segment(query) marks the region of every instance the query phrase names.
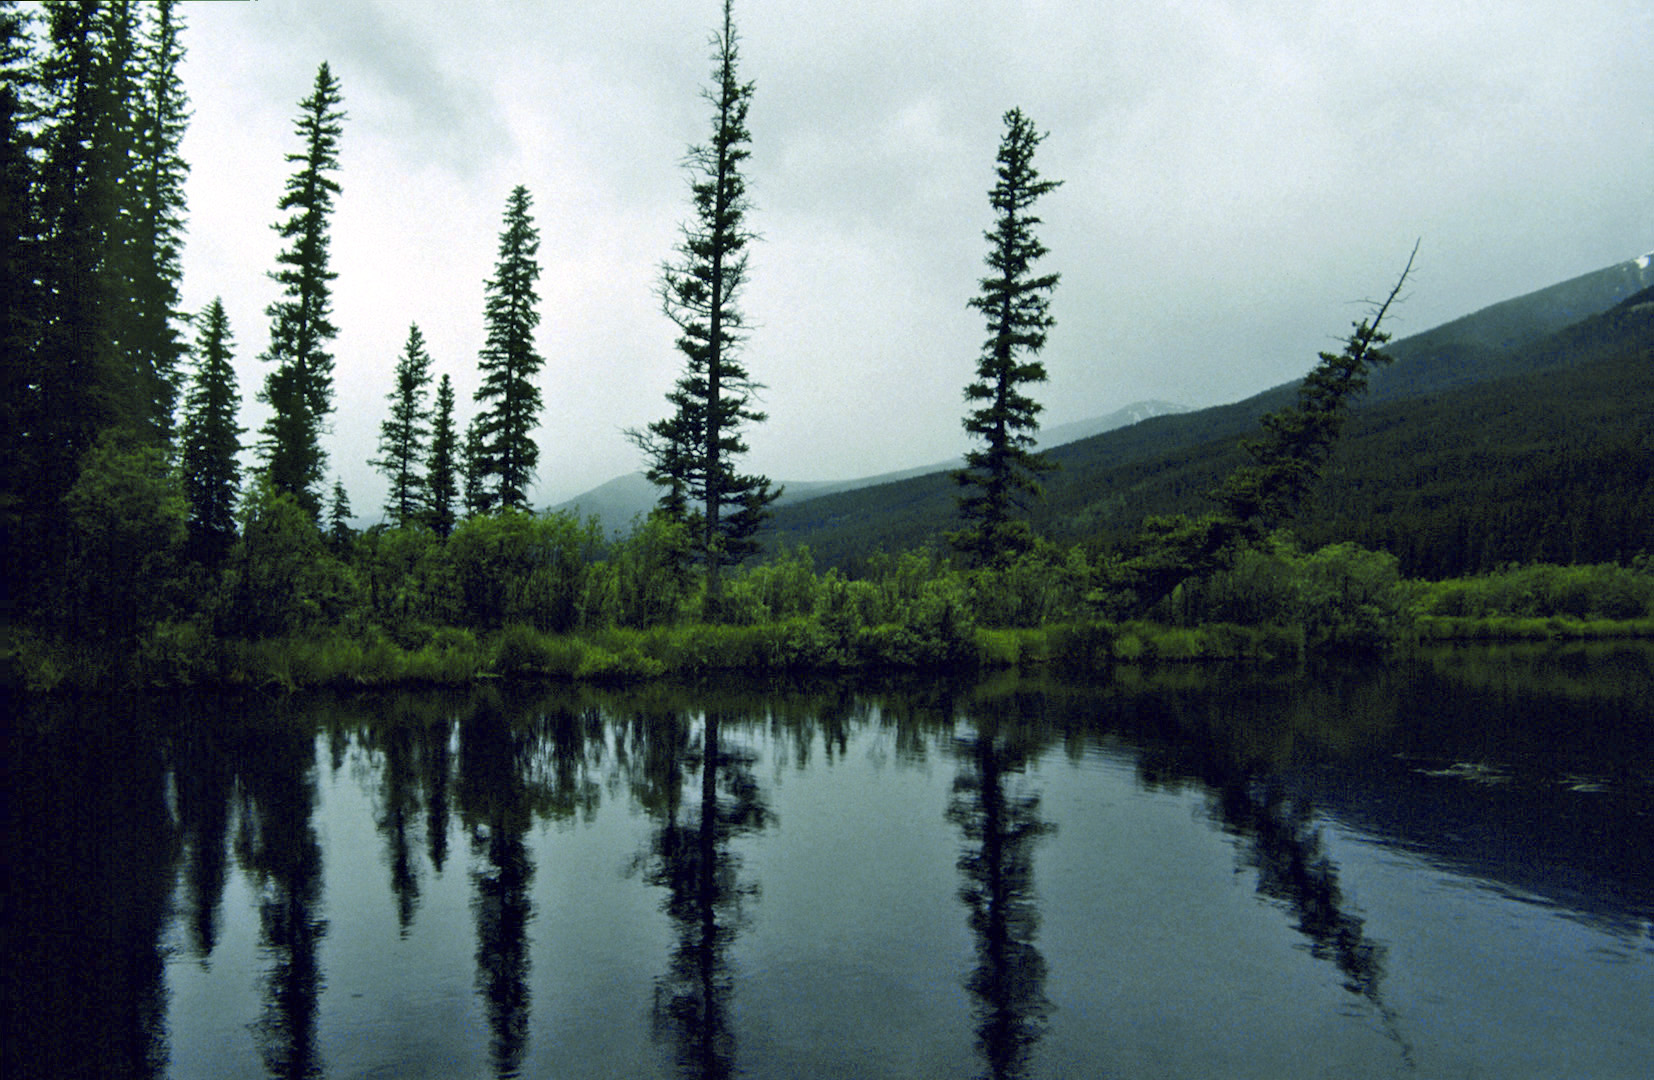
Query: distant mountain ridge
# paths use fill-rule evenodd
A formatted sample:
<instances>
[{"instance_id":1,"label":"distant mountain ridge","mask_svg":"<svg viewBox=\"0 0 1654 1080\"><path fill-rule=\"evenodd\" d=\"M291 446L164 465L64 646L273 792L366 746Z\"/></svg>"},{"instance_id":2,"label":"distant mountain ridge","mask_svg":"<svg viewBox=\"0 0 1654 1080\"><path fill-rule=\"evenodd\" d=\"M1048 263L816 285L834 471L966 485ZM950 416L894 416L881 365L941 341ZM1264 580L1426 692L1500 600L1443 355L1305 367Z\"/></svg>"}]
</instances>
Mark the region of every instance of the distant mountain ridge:
<instances>
[{"instance_id":1,"label":"distant mountain ridge","mask_svg":"<svg viewBox=\"0 0 1654 1080\"><path fill-rule=\"evenodd\" d=\"M582 519L596 515L605 535L627 530L635 516L646 515L658 502L659 490L640 472L619 476L550 509L577 513ZM1059 425L1040 431L1037 443L1044 450L1158 416L1173 415L1188 411L1186 407L1156 399L1134 403L1107 415ZM933 463L876 475L837 481L785 481L778 507L829 495L882 485L959 468L961 461Z\"/></svg>"},{"instance_id":2,"label":"distant mountain ridge","mask_svg":"<svg viewBox=\"0 0 1654 1080\"><path fill-rule=\"evenodd\" d=\"M1654 253L1508 300L1386 346L1396 363L1375 373L1369 394L1357 404L1357 415L1376 414L1380 407L1437 399L1490 382L1532 376L1598 359L1633 357L1626 371L1638 388L1654 384L1654 360L1644 327L1632 316L1647 305L1595 319L1654 284ZM1145 512L1211 509L1200 495L1241 459L1240 438L1256 431L1259 416L1290 404L1296 395L1296 380L1234 404L1156 418L1059 446L1050 452L1061 468L1046 479L1047 499L1034 509L1035 528L1059 539L1094 539L1132 529ZM954 486L945 475L931 474L778 508L769 530L773 547L808 544L823 563L841 564L876 550L898 551L921 545L954 526ZM1523 388L1539 410L1553 404L1542 379ZM1406 407L1384 410L1388 424L1407 425ZM1432 409L1432 422L1451 427L1453 412ZM1601 384L1592 383L1580 393L1600 393ZM1466 399L1465 408L1486 408L1485 403ZM1305 371L1315 358L1304 357Z\"/></svg>"}]
</instances>

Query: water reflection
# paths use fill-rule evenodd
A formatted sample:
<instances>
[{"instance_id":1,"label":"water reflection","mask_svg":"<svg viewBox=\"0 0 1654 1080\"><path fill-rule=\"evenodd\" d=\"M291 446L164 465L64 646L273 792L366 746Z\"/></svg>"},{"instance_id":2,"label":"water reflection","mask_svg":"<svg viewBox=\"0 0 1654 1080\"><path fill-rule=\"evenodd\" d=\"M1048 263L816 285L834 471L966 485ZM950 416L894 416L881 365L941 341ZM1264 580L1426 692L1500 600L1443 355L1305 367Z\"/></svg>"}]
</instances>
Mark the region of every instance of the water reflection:
<instances>
[{"instance_id":1,"label":"water reflection","mask_svg":"<svg viewBox=\"0 0 1654 1080\"><path fill-rule=\"evenodd\" d=\"M993 1080L1026 1077L1031 1051L1043 1032L1051 1007L1044 991L1046 964L1035 944L1039 923L1033 871L1033 849L1040 838L1055 829L1039 817L1040 795L1027 787L1026 766L1044 749L1028 725L987 710L977 722L974 732L957 738L959 767L946 815L964 834L965 847L958 863L964 882L959 893L968 910L978 963L965 982L974 999L978 1049Z\"/></svg>"},{"instance_id":2,"label":"water reflection","mask_svg":"<svg viewBox=\"0 0 1654 1080\"><path fill-rule=\"evenodd\" d=\"M472 853L479 861L472 874L475 891L472 906L476 932L476 989L483 1002L490 1029L490 1058L497 1077L517 1076L528 1041L530 997L528 927L533 913L529 889L535 871L523 838L532 820L525 776L535 749L532 729L514 725L495 701L485 699L461 724L458 789L462 821L470 835Z\"/></svg>"},{"instance_id":3,"label":"water reflection","mask_svg":"<svg viewBox=\"0 0 1654 1080\"><path fill-rule=\"evenodd\" d=\"M319 947L328 927L320 914L323 895L323 855L311 818L316 805L315 744L305 726L284 715L249 731L241 746L243 766L235 849L238 862L256 886L261 950L270 962L262 982L263 1009L252 1029L268 1074L284 1078L309 1078L324 1075L317 1043L319 999L325 984L319 962Z\"/></svg>"},{"instance_id":4,"label":"water reflection","mask_svg":"<svg viewBox=\"0 0 1654 1080\"><path fill-rule=\"evenodd\" d=\"M1137 695L1123 726L1135 731L1144 746L1138 760L1139 779L1150 789L1194 785L1205 791L1214 821L1240 841L1237 851L1242 865L1256 872L1256 894L1292 913L1294 929L1308 940L1310 955L1335 967L1346 990L1368 1001L1410 1071L1414 1053L1382 991L1387 948L1367 934L1364 920L1351 910L1339 882L1340 870L1324 847L1319 815L1305 783L1288 769L1299 739L1314 731L1320 738L1346 739L1349 732L1383 724L1369 712L1377 706L1367 683L1351 685L1328 679L1319 693L1281 701L1278 686L1260 682L1236 686L1220 703L1207 694L1162 693Z\"/></svg>"},{"instance_id":5,"label":"water reflection","mask_svg":"<svg viewBox=\"0 0 1654 1080\"><path fill-rule=\"evenodd\" d=\"M639 714L631 724L629 756L638 766L633 785L639 801L656 823L638 867L646 884L667 890L662 906L672 922L676 939L666 974L656 982L653 1011L656 1028L673 1039L679 1075L708 1080L735 1075L736 1049L729 1008L735 985L728 955L742 922L741 900L756 893L756 885L740 881L740 860L729 848L733 837L763 829L771 818L752 773L755 756L745 747L725 744L723 730L726 719L716 711L706 713L696 736L685 713L668 711ZM699 780L693 789L687 788L691 777Z\"/></svg>"},{"instance_id":6,"label":"water reflection","mask_svg":"<svg viewBox=\"0 0 1654 1080\"><path fill-rule=\"evenodd\" d=\"M6 1019L0 1071L8 1078L160 1077L167 1065L166 998L161 943L179 838L175 819L167 804L161 745L148 718L132 707L110 702L110 708L76 716L61 714L60 739L40 738L24 722L6 731L3 849L6 882L4 1004Z\"/></svg>"},{"instance_id":7,"label":"water reflection","mask_svg":"<svg viewBox=\"0 0 1654 1080\"><path fill-rule=\"evenodd\" d=\"M235 780L234 764L204 727L193 725L186 729L174 753L178 811L184 855L185 893L183 903L191 951L204 966L208 963L219 936L222 901L229 874L230 809Z\"/></svg>"},{"instance_id":8,"label":"water reflection","mask_svg":"<svg viewBox=\"0 0 1654 1080\"><path fill-rule=\"evenodd\" d=\"M1620 664L1595 698L1576 663L1564 688L1503 682L1487 660L1468 681L1437 664L1359 673L1225 677L1192 669L1090 685L1010 679L966 688L942 683L865 692L829 685L806 693L564 689L231 703L116 711L63 706L7 735L13 782L6 809L8 1076L187 1076L169 1057L167 1026L234 1039L274 1077L370 1072L349 1057L351 1012L387 1026L405 1005L328 989L328 958L392 955L399 979L429 958L461 1007L443 1000L432 1029L481 1013L487 1034L431 1036L501 1077L578 1065L582 1046L558 1041L588 975L545 960L569 929L556 904L633 906L629 924L601 912L580 925L640 935L643 964L615 964L604 1002L636 1002L609 1036L669 1056L678 1075L701 1078L774 1072L775 1033L755 1028L757 980L782 978L737 962L776 948L774 903L751 904L763 878L773 897L785 887L770 861L790 841L773 808L824 776L861 780L822 799L879 799L870 780L894 763L898 788L937 778L911 835L925 835L940 906L906 909L916 939L969 930L969 961L941 955L923 980L860 955L836 968L834 993L797 992L802 1009L866 996L861 1018L918 993L958 1018L958 1051L992 1078L1045 1076L1086 1017L1068 1005L1063 952L1050 952L1075 914L1035 895L1035 856L1107 860L1119 852L1073 852L1074 829L1042 848L1069 799L1050 771L1061 752L1085 766L1101 750L1133 767L1142 790L1183 793L1203 809L1194 828L1226 832L1251 886L1232 895L1281 911L1270 932L1298 941L1369 1033L1382 1026L1405 1067L1428 1064L1418 971L1436 962L1354 902L1372 868L1335 859L1335 829L1355 821L1372 843L1423 854L1457 876L1547 898L1631 939L1623 963L1645 973L1654 900L1646 669ZM344 915L330 927L324 900L359 896L366 882L389 945L348 941ZM228 986L225 1004L196 991L189 1008L224 1010L212 1025L168 1010L168 956L195 986ZM819 900L830 955L888 915ZM598 880L562 880L552 854L594 838L609 846ZM820 820L879 817L877 806L805 802ZM1481 761L1507 782L1477 786L1449 766ZM376 991L379 973L333 968L334 983ZM825 1045L816 1063L850 1068ZM457 848L463 873L443 880ZM193 1044L187 1061L216 1060Z\"/></svg>"}]
</instances>

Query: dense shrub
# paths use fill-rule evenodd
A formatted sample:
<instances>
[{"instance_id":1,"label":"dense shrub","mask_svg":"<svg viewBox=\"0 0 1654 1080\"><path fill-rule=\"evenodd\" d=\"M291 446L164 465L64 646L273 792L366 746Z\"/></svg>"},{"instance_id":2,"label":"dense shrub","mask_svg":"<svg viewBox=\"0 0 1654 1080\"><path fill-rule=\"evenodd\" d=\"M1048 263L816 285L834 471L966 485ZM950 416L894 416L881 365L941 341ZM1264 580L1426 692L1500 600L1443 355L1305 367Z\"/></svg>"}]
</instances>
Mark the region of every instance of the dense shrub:
<instances>
[{"instance_id":1,"label":"dense shrub","mask_svg":"<svg viewBox=\"0 0 1654 1080\"><path fill-rule=\"evenodd\" d=\"M1351 543L1330 545L1305 556L1287 537L1276 535L1260 547L1241 551L1229 568L1179 587L1172 597L1176 624L1182 627L1229 623L1248 626L1279 625L1300 631L1307 648L1381 648L1394 640L1402 623L1404 598L1397 560L1387 553L1370 551Z\"/></svg>"},{"instance_id":2,"label":"dense shrub","mask_svg":"<svg viewBox=\"0 0 1654 1080\"><path fill-rule=\"evenodd\" d=\"M278 493L261 479L249 495L242 509L242 535L231 551L224 581L228 602L222 613L221 633L248 638L279 637L341 625L357 606L356 579L350 568L331 554L310 515L288 494Z\"/></svg>"},{"instance_id":3,"label":"dense shrub","mask_svg":"<svg viewBox=\"0 0 1654 1080\"><path fill-rule=\"evenodd\" d=\"M491 630L515 623L564 634L579 625L582 599L587 595L585 576L603 547L595 524L582 524L568 513L533 515L516 510L472 518L457 528L445 544L445 565L453 583L453 597L456 607L445 621L474 629Z\"/></svg>"},{"instance_id":4,"label":"dense shrub","mask_svg":"<svg viewBox=\"0 0 1654 1080\"><path fill-rule=\"evenodd\" d=\"M1626 567L1611 564L1579 566L1538 565L1508 568L1495 573L1438 582L1411 583L1408 590L1410 606L1418 615L1477 618L1520 618L1539 619L1557 615L1583 619L1630 620L1654 616L1654 574L1645 563Z\"/></svg>"}]
</instances>

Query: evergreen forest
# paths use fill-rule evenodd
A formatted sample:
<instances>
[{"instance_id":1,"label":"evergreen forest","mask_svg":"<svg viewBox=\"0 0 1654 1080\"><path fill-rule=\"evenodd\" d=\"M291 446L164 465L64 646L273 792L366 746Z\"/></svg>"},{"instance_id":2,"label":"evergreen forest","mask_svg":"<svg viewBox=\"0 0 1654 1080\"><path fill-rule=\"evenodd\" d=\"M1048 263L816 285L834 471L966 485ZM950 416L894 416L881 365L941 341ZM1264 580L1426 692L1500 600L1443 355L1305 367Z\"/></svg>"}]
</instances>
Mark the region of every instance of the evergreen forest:
<instances>
[{"instance_id":1,"label":"evergreen forest","mask_svg":"<svg viewBox=\"0 0 1654 1080\"><path fill-rule=\"evenodd\" d=\"M676 674L926 669L1047 664L1091 670L1122 662L1300 658L1320 651L1385 651L1416 640L1654 635L1654 290L1596 286L1586 310L1529 298L1393 344L1384 323L1410 286L1411 258L1372 307L1335 350L1307 360L1304 380L1229 406L1155 420L1037 452L1043 348L1064 258L1041 243L1037 199L1061 183L1035 167L1042 130L1017 107L1004 112L979 294L959 300L984 319L984 342L961 421L974 446L961 469L783 504L780 486L747 465L747 433L762 423L763 364L742 307L756 227L743 173L753 141L732 6L724 2L702 94L710 131L683 159L690 192L677 248L661 255L662 343L679 354L683 372L651 422L630 432L659 503L624 530L528 504L541 453L540 236L528 184L506 195L477 356L480 385L462 424L451 376L437 373L417 321L386 374L383 418L335 416L330 229L350 127L347 90L324 62L296 110L285 157L291 176L270 218L282 242L267 326L231 326L222 303L181 311L188 101L178 72L187 34L181 5L87 1L0 7L0 206L4 376L5 680L38 692L93 686L459 683L494 677L621 679ZM374 423L389 497L362 531L321 437L332 425ZM262 386L238 387L232 360L243 350L263 360ZM248 391L271 410L256 433L240 422Z\"/></svg>"}]
</instances>

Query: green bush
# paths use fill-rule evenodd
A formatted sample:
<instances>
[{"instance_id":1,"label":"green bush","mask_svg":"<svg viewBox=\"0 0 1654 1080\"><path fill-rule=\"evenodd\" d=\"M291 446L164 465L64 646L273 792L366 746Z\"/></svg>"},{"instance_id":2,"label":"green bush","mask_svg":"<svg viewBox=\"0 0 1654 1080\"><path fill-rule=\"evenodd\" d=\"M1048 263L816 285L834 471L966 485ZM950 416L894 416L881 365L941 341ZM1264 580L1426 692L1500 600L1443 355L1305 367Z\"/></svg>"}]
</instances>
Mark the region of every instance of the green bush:
<instances>
[{"instance_id":1,"label":"green bush","mask_svg":"<svg viewBox=\"0 0 1654 1080\"><path fill-rule=\"evenodd\" d=\"M678 619L694 588L689 566L689 540L687 526L659 514L654 514L634 523L630 536L616 545L606 568L612 584L612 613L606 620L625 627L644 628L673 622Z\"/></svg>"},{"instance_id":2,"label":"green bush","mask_svg":"<svg viewBox=\"0 0 1654 1080\"><path fill-rule=\"evenodd\" d=\"M1395 641L1404 623L1403 606L1406 598L1395 557L1386 552L1372 552L1352 543L1332 544L1306 556L1288 538L1278 534L1260 547L1239 552L1230 567L1179 587L1173 594L1177 626L1195 627L1226 623L1247 626L1284 626L1299 629L1309 649L1380 649ZM1170 644L1171 649L1182 650L1187 643Z\"/></svg>"},{"instance_id":3,"label":"green bush","mask_svg":"<svg viewBox=\"0 0 1654 1080\"><path fill-rule=\"evenodd\" d=\"M1430 583L1415 583L1409 590L1409 603L1416 615L1479 618L1546 618L1552 616L1568 616L1581 619L1630 620L1654 615L1654 575L1646 567L1605 564L1566 567L1539 564L1470 577Z\"/></svg>"},{"instance_id":4,"label":"green bush","mask_svg":"<svg viewBox=\"0 0 1654 1080\"><path fill-rule=\"evenodd\" d=\"M227 604L220 634L252 638L280 638L299 633L338 627L357 605L357 581L352 571L328 550L318 529L305 510L289 495L275 492L265 480L257 482L242 509L242 535L232 549L226 573Z\"/></svg>"},{"instance_id":5,"label":"green bush","mask_svg":"<svg viewBox=\"0 0 1654 1080\"><path fill-rule=\"evenodd\" d=\"M585 576L602 549L595 522L582 525L572 514L558 512L542 515L506 510L498 514L475 517L459 526L444 545L446 568L453 581L454 610L443 621L477 630L493 630L518 622L547 632L568 633L579 625L582 599L587 595Z\"/></svg>"}]
</instances>

